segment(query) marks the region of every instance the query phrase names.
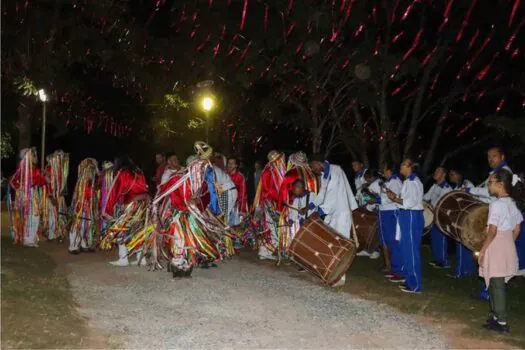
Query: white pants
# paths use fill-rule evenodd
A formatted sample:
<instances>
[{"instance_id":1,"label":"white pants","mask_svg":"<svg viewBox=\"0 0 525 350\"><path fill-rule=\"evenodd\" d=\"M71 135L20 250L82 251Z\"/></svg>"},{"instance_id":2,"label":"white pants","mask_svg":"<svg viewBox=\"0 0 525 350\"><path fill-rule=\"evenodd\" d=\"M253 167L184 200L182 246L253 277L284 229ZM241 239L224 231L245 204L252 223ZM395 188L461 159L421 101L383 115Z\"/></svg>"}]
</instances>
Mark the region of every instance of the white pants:
<instances>
[{"instance_id":1,"label":"white pants","mask_svg":"<svg viewBox=\"0 0 525 350\"><path fill-rule=\"evenodd\" d=\"M238 225L240 222L239 214L237 205L238 193L237 189L235 188L234 188L227 191L228 195L228 205L227 207L228 213L225 215L227 219L228 225L233 226Z\"/></svg>"},{"instance_id":2,"label":"white pants","mask_svg":"<svg viewBox=\"0 0 525 350\"><path fill-rule=\"evenodd\" d=\"M56 208L52 203L52 202L48 197L46 200L46 205L47 227L47 233L48 239L52 240L57 238L57 225Z\"/></svg>"},{"instance_id":3,"label":"white pants","mask_svg":"<svg viewBox=\"0 0 525 350\"><path fill-rule=\"evenodd\" d=\"M81 233L74 229L72 229L69 235L69 242L70 240L69 249L70 251L79 250L81 246L84 249L88 249L91 245L91 240L90 238L90 242L86 242L85 235L82 235Z\"/></svg>"},{"instance_id":4,"label":"white pants","mask_svg":"<svg viewBox=\"0 0 525 350\"><path fill-rule=\"evenodd\" d=\"M30 213L28 217L30 218L28 223L26 223L25 228L23 243L24 245L34 247L38 246L37 241L38 243L38 231L40 220L40 216L35 216Z\"/></svg>"},{"instance_id":5,"label":"white pants","mask_svg":"<svg viewBox=\"0 0 525 350\"><path fill-rule=\"evenodd\" d=\"M352 212L336 212L325 217L324 222L329 226L345 237L350 238L351 227L352 223Z\"/></svg>"}]
</instances>

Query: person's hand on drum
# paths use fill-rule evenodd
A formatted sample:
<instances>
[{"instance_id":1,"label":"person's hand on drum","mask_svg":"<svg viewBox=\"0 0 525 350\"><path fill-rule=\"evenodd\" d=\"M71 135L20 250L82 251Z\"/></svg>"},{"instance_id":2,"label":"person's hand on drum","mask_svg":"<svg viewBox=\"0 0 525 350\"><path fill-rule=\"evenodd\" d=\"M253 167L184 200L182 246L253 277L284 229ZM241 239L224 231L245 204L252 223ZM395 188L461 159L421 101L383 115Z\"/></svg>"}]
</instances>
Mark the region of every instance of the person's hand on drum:
<instances>
[{"instance_id":1,"label":"person's hand on drum","mask_svg":"<svg viewBox=\"0 0 525 350\"><path fill-rule=\"evenodd\" d=\"M310 215L310 216L305 219L308 220L315 220L320 219L320 214L317 212L315 212Z\"/></svg>"},{"instance_id":2,"label":"person's hand on drum","mask_svg":"<svg viewBox=\"0 0 525 350\"><path fill-rule=\"evenodd\" d=\"M300 215L306 215L308 211L308 207L305 207L298 210L298 211Z\"/></svg>"}]
</instances>

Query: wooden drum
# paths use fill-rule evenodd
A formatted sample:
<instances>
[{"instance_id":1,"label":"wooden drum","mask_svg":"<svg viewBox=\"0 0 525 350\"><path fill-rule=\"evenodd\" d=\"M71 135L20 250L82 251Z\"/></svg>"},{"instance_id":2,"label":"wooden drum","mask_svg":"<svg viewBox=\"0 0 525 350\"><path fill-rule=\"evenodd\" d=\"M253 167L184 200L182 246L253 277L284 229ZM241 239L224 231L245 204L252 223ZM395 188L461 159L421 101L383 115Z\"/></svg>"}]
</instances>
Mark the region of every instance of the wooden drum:
<instances>
[{"instance_id":1,"label":"wooden drum","mask_svg":"<svg viewBox=\"0 0 525 350\"><path fill-rule=\"evenodd\" d=\"M486 225L488 217L488 205L480 201L473 196L463 191L452 191L443 196L436 206L435 211L435 220L436 224L443 233L466 246L469 249L475 252L480 250L487 235L486 229Z\"/></svg>"},{"instance_id":2,"label":"wooden drum","mask_svg":"<svg viewBox=\"0 0 525 350\"><path fill-rule=\"evenodd\" d=\"M423 202L424 208L424 226L423 235L425 235L429 233L434 223L434 208L429 203L425 202Z\"/></svg>"},{"instance_id":3,"label":"wooden drum","mask_svg":"<svg viewBox=\"0 0 525 350\"><path fill-rule=\"evenodd\" d=\"M329 285L337 283L351 265L356 255L356 245L353 241L346 238L327 225L321 219L315 220L307 220L303 227L296 234L290 246L289 250L292 260L304 268L310 271L320 278Z\"/></svg>"},{"instance_id":4,"label":"wooden drum","mask_svg":"<svg viewBox=\"0 0 525 350\"><path fill-rule=\"evenodd\" d=\"M378 218L376 212L371 212L363 208L358 208L352 212L352 218L355 228L360 248L364 248L367 252L371 253L376 250L379 246L378 227Z\"/></svg>"}]
</instances>

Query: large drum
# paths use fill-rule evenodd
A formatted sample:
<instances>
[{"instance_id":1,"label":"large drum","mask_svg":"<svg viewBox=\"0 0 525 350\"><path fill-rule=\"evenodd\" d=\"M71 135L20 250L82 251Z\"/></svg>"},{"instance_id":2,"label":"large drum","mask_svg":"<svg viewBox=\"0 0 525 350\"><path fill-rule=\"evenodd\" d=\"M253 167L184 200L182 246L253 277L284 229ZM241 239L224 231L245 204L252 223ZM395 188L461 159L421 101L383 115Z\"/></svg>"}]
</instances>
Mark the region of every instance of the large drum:
<instances>
[{"instance_id":1,"label":"large drum","mask_svg":"<svg viewBox=\"0 0 525 350\"><path fill-rule=\"evenodd\" d=\"M464 245L469 249L475 252L480 250L487 235L486 226L488 215L489 205L480 201L473 196L463 191L452 191L443 196L436 206L435 211L435 223L442 232Z\"/></svg>"},{"instance_id":2,"label":"large drum","mask_svg":"<svg viewBox=\"0 0 525 350\"><path fill-rule=\"evenodd\" d=\"M378 228L378 220L376 212L371 212L363 208L358 208L352 212L352 217L356 232L360 248L364 249L370 253L374 251L379 247Z\"/></svg>"},{"instance_id":3,"label":"large drum","mask_svg":"<svg viewBox=\"0 0 525 350\"><path fill-rule=\"evenodd\" d=\"M293 261L316 275L326 283L331 285L339 281L339 280L351 265L356 255L356 245L353 241L346 238L328 226L321 219L315 220L308 220L295 236L290 246L289 251Z\"/></svg>"},{"instance_id":4,"label":"large drum","mask_svg":"<svg viewBox=\"0 0 525 350\"><path fill-rule=\"evenodd\" d=\"M434 210L432 206L428 203L427 202L423 202L424 206L424 226L423 235L425 235L429 233L434 223Z\"/></svg>"}]
</instances>

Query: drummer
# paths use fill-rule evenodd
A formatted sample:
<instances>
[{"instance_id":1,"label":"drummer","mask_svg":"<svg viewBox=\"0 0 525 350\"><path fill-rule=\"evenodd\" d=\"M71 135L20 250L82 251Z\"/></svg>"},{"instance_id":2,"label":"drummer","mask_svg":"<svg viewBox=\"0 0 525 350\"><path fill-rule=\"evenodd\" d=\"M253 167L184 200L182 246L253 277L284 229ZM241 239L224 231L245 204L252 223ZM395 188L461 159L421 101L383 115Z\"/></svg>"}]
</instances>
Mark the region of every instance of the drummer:
<instances>
[{"instance_id":1,"label":"drummer","mask_svg":"<svg viewBox=\"0 0 525 350\"><path fill-rule=\"evenodd\" d=\"M401 252L403 259L403 277L399 279L391 278L392 282L404 283L401 287L401 291L408 293L421 293L422 289L422 277L420 249L422 233L424 228L423 201L423 195L424 191L423 186L416 173L416 165L411 158L407 158L401 163L400 172L405 178L402 186L400 196L389 190L388 189L387 195L390 200L396 203L399 209L398 222L396 229L396 240L399 241Z\"/></svg>"},{"instance_id":2,"label":"drummer","mask_svg":"<svg viewBox=\"0 0 525 350\"><path fill-rule=\"evenodd\" d=\"M432 266L438 268L449 268L450 266L447 249L448 245L448 241L445 235L440 230L437 225L433 225L430 238L431 242L431 248L434 261L428 263ZM447 170L443 167L437 167L433 177L435 182L429 190L423 197L423 200L428 202L435 208L440 199L447 193L452 191L452 188L446 180L447 174Z\"/></svg>"},{"instance_id":3,"label":"drummer","mask_svg":"<svg viewBox=\"0 0 525 350\"><path fill-rule=\"evenodd\" d=\"M360 206L371 212L377 212L377 207L375 199L380 193L379 179L377 171L373 169L365 169L363 175L364 181L361 187L361 202L357 202ZM373 246L374 250L370 251L363 249L356 253L357 256L366 256L372 259L377 259L380 257L379 248ZM371 189L371 184L376 184L372 187L375 189Z\"/></svg>"},{"instance_id":4,"label":"drummer","mask_svg":"<svg viewBox=\"0 0 525 350\"><path fill-rule=\"evenodd\" d=\"M456 242L456 266L454 274L449 276L453 278L461 278L466 276L473 275L477 273L477 268L476 263L474 259L473 252L467 248L462 244L460 242ZM454 190L469 189L473 188L475 186L471 182L463 177L462 172L458 169L450 169L448 175L450 184Z\"/></svg>"},{"instance_id":5,"label":"drummer","mask_svg":"<svg viewBox=\"0 0 525 350\"><path fill-rule=\"evenodd\" d=\"M324 222L345 237L349 238L352 225L352 211L358 208L355 198L347 178L344 172L340 166L331 163L316 155L310 162L311 167L313 172L321 178L320 189L317 197L315 203L319 210L319 215L325 214ZM335 287L344 285L345 281L345 275L341 279L333 285Z\"/></svg>"},{"instance_id":6,"label":"drummer","mask_svg":"<svg viewBox=\"0 0 525 350\"><path fill-rule=\"evenodd\" d=\"M480 185L471 189L466 189L466 191L476 196L480 200L486 203L491 203L497 199L490 195L488 189L488 182L491 175L492 175L501 169L505 169L513 173L506 161L504 150L498 146L494 146L488 150L487 155L488 163L491 170L487 179ZM522 224L522 229L516 241L515 240L518 255L519 267L518 275L525 275L525 224ZM489 299L489 294L485 286L478 297L487 300Z\"/></svg>"},{"instance_id":7,"label":"drummer","mask_svg":"<svg viewBox=\"0 0 525 350\"><path fill-rule=\"evenodd\" d=\"M378 179L369 185L369 190L377 194L374 200L378 208L379 230L379 237L385 262L384 276L389 279L394 278L398 280L402 279L402 258L399 243L395 239L398 211L396 204L389 199L385 189L389 190L399 196L402 187L402 183L398 176L395 174L393 164L387 163L383 168L383 172L384 180Z\"/></svg>"},{"instance_id":8,"label":"drummer","mask_svg":"<svg viewBox=\"0 0 525 350\"><path fill-rule=\"evenodd\" d=\"M365 168L364 164L361 160L357 159L352 162L352 168L355 175L354 182L354 183L356 190L356 194L355 198L356 198L358 204L361 206L366 205L363 201L362 193L361 192L362 186L366 183L365 178L365 174L367 170L367 168Z\"/></svg>"}]
</instances>

